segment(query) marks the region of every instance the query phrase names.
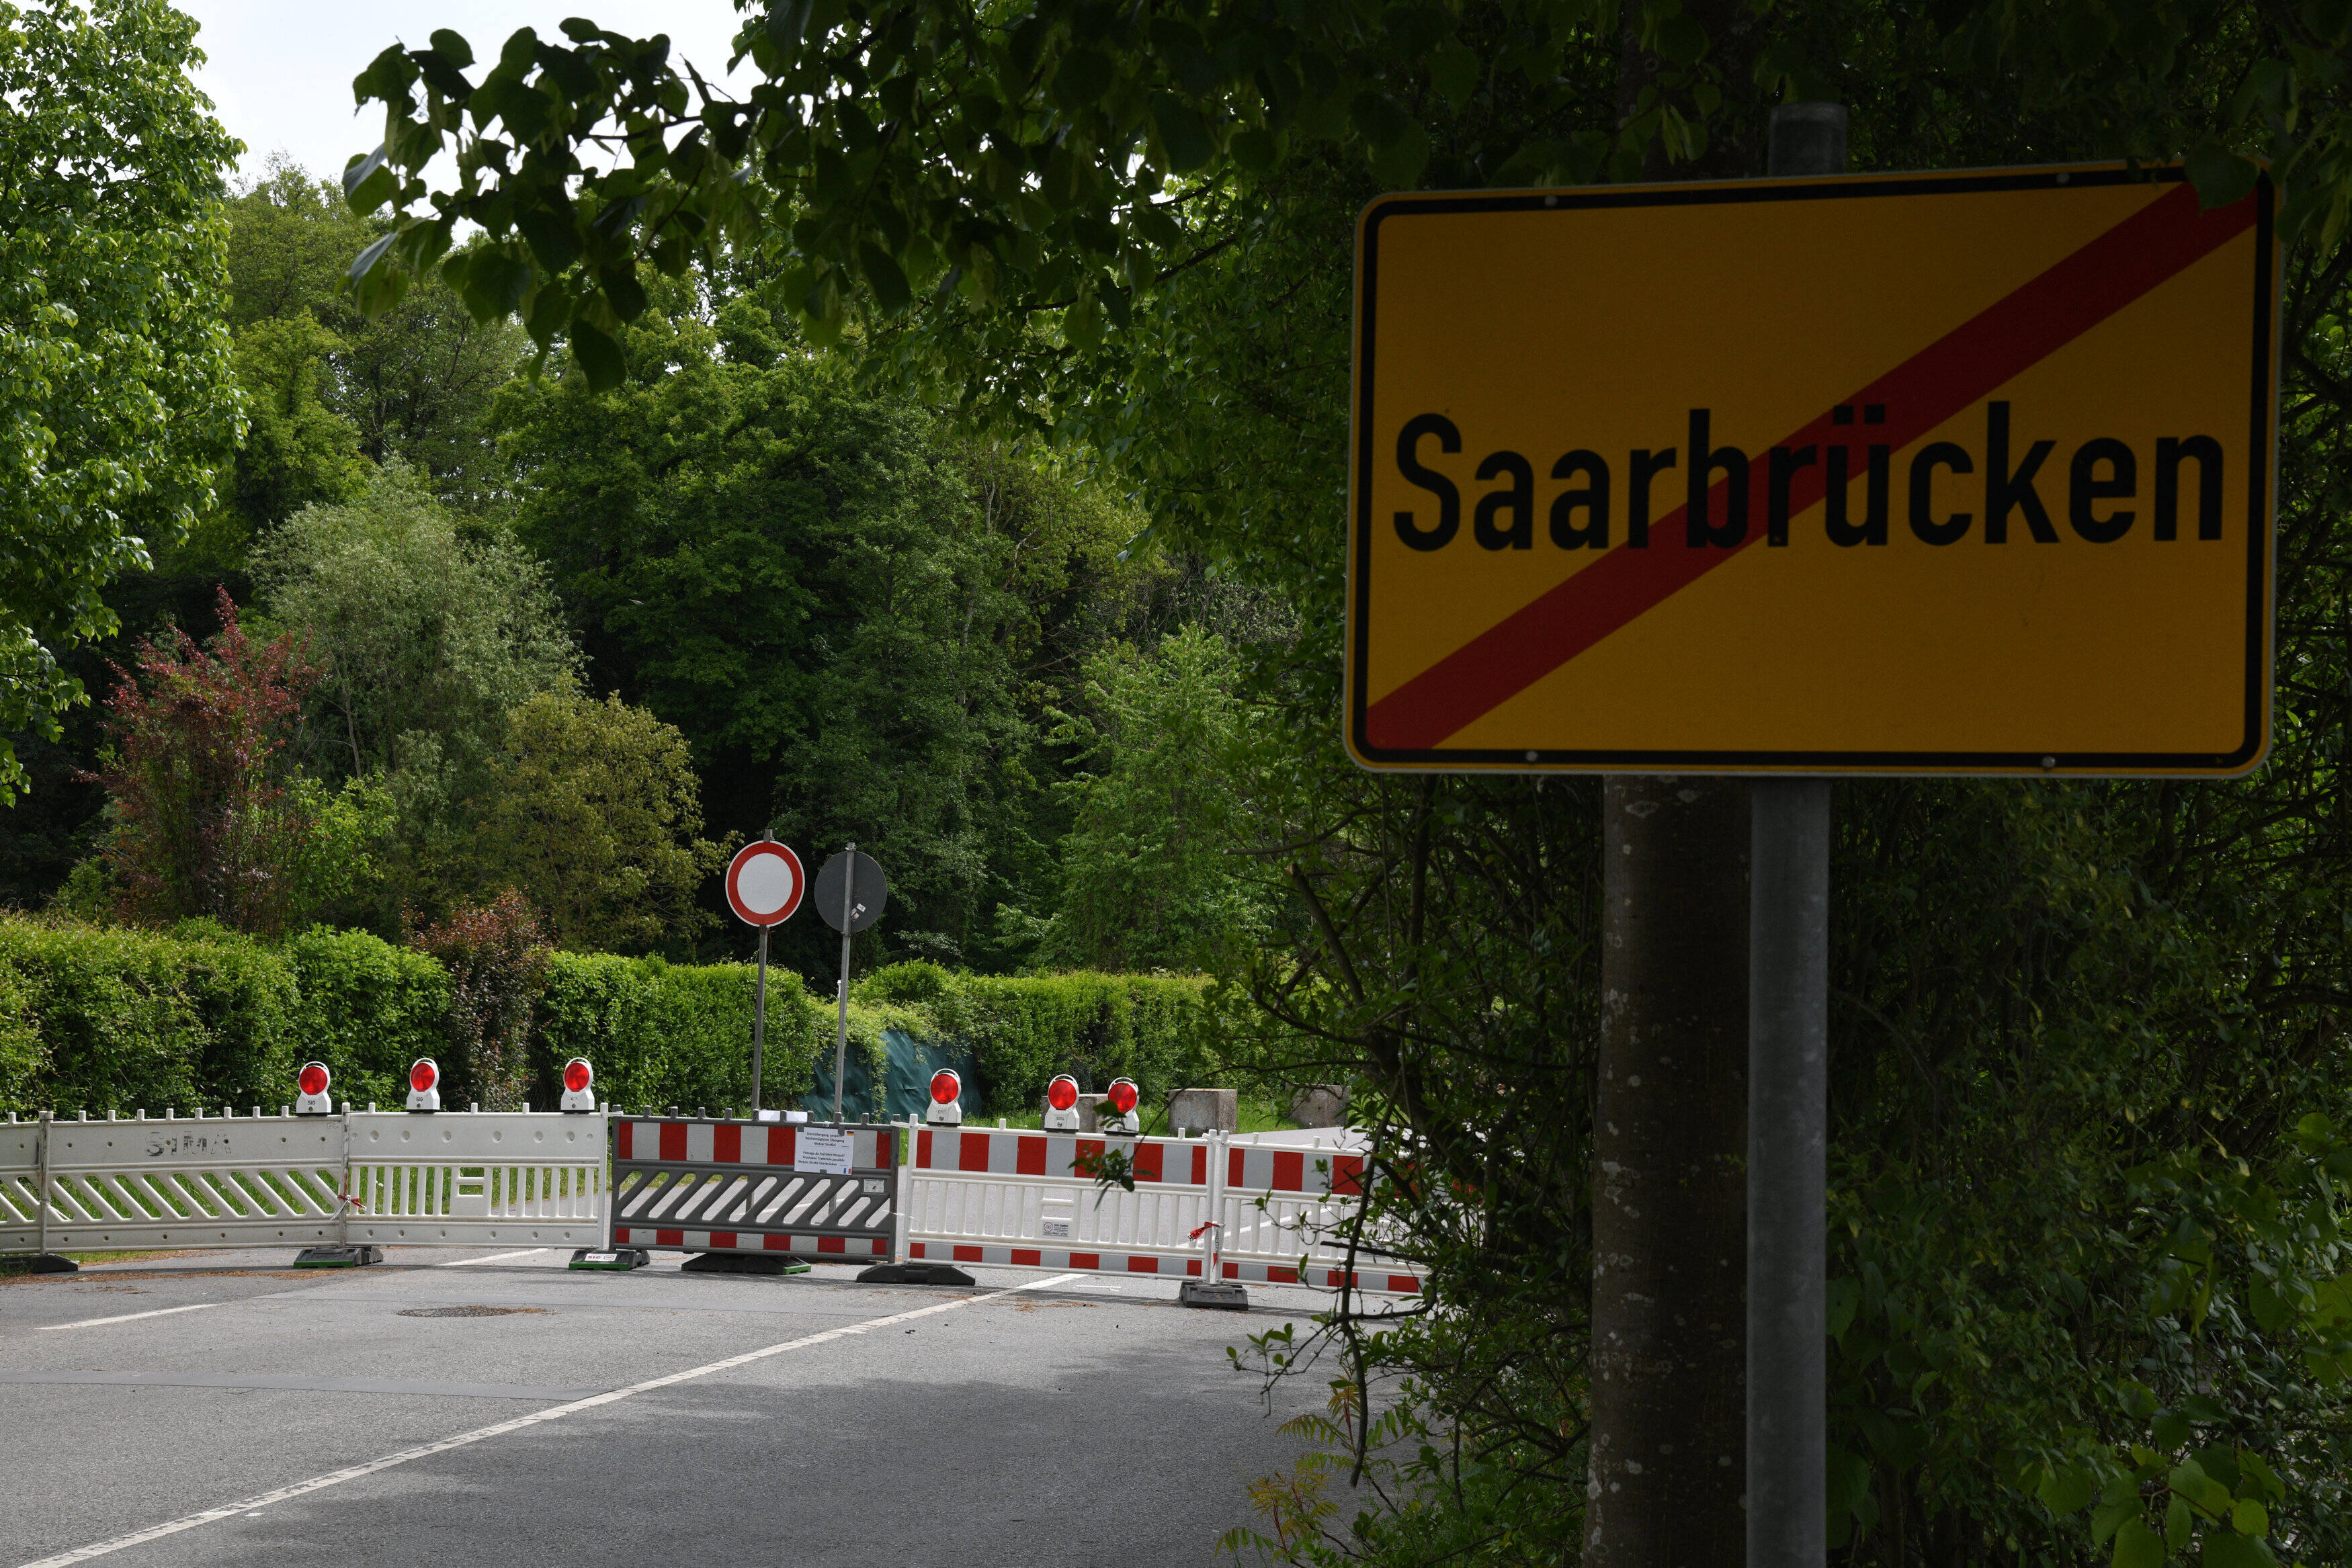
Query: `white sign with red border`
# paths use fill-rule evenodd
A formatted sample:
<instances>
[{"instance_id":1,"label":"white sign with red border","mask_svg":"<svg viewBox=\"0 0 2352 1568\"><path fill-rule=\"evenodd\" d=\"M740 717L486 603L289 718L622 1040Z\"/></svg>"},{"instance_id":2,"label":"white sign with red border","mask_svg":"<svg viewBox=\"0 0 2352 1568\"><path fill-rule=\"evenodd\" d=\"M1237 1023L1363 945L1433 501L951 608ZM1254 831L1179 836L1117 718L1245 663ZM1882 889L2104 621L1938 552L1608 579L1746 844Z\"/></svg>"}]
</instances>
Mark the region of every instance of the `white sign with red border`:
<instances>
[{"instance_id":1,"label":"white sign with red border","mask_svg":"<svg viewBox=\"0 0 2352 1568\"><path fill-rule=\"evenodd\" d=\"M772 841L763 840L748 844L735 855L726 873L726 897L737 916L753 926L771 926L787 920L798 908L805 893L806 880L801 860L791 848Z\"/></svg>"}]
</instances>

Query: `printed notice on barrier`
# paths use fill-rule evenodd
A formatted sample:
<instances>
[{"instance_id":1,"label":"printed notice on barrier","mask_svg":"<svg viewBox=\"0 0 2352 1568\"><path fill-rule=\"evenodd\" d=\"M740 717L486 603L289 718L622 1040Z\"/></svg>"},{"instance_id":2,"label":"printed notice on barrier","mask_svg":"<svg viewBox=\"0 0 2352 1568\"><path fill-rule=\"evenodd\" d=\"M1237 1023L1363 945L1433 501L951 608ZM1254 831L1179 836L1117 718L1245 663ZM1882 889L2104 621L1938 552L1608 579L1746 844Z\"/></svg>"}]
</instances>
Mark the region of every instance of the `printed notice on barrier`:
<instances>
[{"instance_id":1,"label":"printed notice on barrier","mask_svg":"<svg viewBox=\"0 0 2352 1568\"><path fill-rule=\"evenodd\" d=\"M796 1173L847 1175L852 1167L853 1135L844 1129L804 1125L797 1131L793 1168Z\"/></svg>"}]
</instances>

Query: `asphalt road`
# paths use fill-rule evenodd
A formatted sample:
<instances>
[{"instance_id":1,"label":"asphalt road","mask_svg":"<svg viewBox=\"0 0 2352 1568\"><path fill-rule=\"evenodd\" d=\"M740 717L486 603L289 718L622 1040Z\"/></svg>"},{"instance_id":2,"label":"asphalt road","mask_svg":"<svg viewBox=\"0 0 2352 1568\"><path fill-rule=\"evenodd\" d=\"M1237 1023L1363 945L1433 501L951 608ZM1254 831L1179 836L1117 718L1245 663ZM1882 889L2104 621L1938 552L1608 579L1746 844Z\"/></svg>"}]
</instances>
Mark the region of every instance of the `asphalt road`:
<instances>
[{"instance_id":1,"label":"asphalt road","mask_svg":"<svg viewBox=\"0 0 2352 1568\"><path fill-rule=\"evenodd\" d=\"M123 1568L244 1563L605 1564L671 1568L704 1563L1208 1563L1224 1530L1251 1521L1244 1486L1297 1457L1278 1423L1319 1401L1320 1385L1278 1390L1270 1411L1256 1378L1232 1370L1224 1348L1287 1321L1306 1328L1318 1299L1306 1291L1254 1289L1248 1315L1178 1308L1172 1282L976 1270L974 1290L856 1285L848 1268L782 1278L679 1274L675 1253L634 1274L569 1272L567 1253L394 1249L385 1265L343 1272L291 1271L289 1252L220 1252L92 1266L74 1277L0 1276L0 1566L98 1560ZM505 1309L492 1315L418 1315L459 1306Z\"/></svg>"}]
</instances>

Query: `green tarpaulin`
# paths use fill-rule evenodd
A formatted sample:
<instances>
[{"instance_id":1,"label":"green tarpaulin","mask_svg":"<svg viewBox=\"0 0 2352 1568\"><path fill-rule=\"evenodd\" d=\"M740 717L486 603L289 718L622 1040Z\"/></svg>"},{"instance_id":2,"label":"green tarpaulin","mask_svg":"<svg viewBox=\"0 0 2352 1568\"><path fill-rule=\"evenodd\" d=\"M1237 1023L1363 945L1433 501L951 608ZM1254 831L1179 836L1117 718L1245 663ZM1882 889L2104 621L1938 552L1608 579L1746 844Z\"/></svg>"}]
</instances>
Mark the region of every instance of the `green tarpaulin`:
<instances>
[{"instance_id":1,"label":"green tarpaulin","mask_svg":"<svg viewBox=\"0 0 2352 1568\"><path fill-rule=\"evenodd\" d=\"M984 1103L984 1092L971 1049L961 1041L921 1041L899 1030L887 1030L884 1035L886 1052L882 1103L877 1106L873 1076L860 1052L854 1048L848 1053L842 1110L845 1121L866 1122L923 1116L930 1104L929 1081L939 1068L951 1068L960 1074L962 1087L961 1105L967 1118L977 1118ZM830 1119L833 1113L833 1051L828 1047L818 1053L814 1086L803 1103L813 1118Z\"/></svg>"}]
</instances>

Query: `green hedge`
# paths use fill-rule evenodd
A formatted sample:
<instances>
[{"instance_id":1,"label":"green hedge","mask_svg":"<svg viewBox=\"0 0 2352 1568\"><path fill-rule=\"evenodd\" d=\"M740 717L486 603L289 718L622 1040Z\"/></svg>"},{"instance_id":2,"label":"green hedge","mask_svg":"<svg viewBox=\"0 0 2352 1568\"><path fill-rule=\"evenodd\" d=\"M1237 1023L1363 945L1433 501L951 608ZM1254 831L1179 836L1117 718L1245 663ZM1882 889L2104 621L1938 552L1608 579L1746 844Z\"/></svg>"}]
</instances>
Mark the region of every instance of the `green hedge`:
<instances>
[{"instance_id":1,"label":"green hedge","mask_svg":"<svg viewBox=\"0 0 2352 1568\"><path fill-rule=\"evenodd\" d=\"M316 1058L332 1071L336 1101L395 1106L405 1103L407 1069L418 1056L446 1056L449 1039L446 1019L450 988L446 973L436 959L413 949L394 946L366 933L314 928L289 938L282 949L294 967L298 990L295 1064ZM294 1092L289 1083L281 1083L276 1098L281 1103Z\"/></svg>"},{"instance_id":2,"label":"green hedge","mask_svg":"<svg viewBox=\"0 0 2352 1568\"><path fill-rule=\"evenodd\" d=\"M9 1022L34 1034L34 1071L9 1108L20 1113L45 1109L93 1111L281 1103L290 1097L297 987L292 967L279 952L213 930L184 936L9 917L0 920L0 956L19 981Z\"/></svg>"},{"instance_id":3,"label":"green hedge","mask_svg":"<svg viewBox=\"0 0 2352 1568\"><path fill-rule=\"evenodd\" d=\"M534 1020L535 1103L553 1103L562 1065L572 1055L584 1056L594 1065L599 1100L633 1109L670 1105L717 1109L748 1105L756 969L749 965L673 966L656 958L559 953ZM817 1007L794 974L772 968L769 975L761 1103L773 1108L797 1102L811 1087Z\"/></svg>"},{"instance_id":4,"label":"green hedge","mask_svg":"<svg viewBox=\"0 0 2352 1568\"><path fill-rule=\"evenodd\" d=\"M434 958L362 933L314 928L271 946L196 921L167 932L95 925L55 917L0 915L0 1114L287 1104L299 1062L316 1057L334 1071L336 1100L398 1105L411 1060L449 1053L447 977ZM853 1047L870 1075L885 1071L884 1034L893 1030L973 1061L991 1113L1031 1108L1054 1073L1070 1071L1090 1090L1122 1073L1139 1080L1151 1101L1181 1087L1220 1082L1200 979L1086 974L1013 978L960 977L924 963L880 970L858 983L851 1005ZM581 1054L596 1065L598 1099L626 1106L740 1107L747 1104L754 971L749 965L673 966L656 959L559 953L534 1016L532 1104L552 1105L563 1061ZM788 971L770 972L763 1104L792 1105L812 1093L819 1053L829 1076L835 1014Z\"/></svg>"},{"instance_id":5,"label":"green hedge","mask_svg":"<svg viewBox=\"0 0 2352 1568\"><path fill-rule=\"evenodd\" d=\"M1142 1089L1148 1106L1181 1089L1223 1083L1230 1074L1218 1054L1203 993L1208 981L1199 977L1129 976L1086 972L1032 977L957 977L929 964L910 963L878 971L856 988L860 996L923 1015L929 1028L903 1025L914 1037L957 1040L970 1047L981 1075L985 1111L992 1115L1034 1109L1052 1077L1068 1071L1088 1091L1099 1090L1116 1076L1132 1077Z\"/></svg>"}]
</instances>

